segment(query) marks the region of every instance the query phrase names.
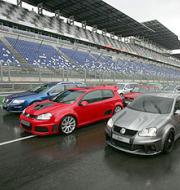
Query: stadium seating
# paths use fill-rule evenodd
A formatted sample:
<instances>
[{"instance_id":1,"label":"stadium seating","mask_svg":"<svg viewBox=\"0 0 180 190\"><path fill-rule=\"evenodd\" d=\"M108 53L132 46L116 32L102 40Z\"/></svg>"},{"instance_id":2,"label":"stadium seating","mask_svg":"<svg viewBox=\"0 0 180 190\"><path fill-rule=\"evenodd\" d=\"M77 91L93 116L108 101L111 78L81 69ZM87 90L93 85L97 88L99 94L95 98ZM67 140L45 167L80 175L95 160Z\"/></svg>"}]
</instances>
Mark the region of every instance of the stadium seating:
<instances>
[{"instance_id":1,"label":"stadium seating","mask_svg":"<svg viewBox=\"0 0 180 190\"><path fill-rule=\"evenodd\" d=\"M64 68L66 69L71 67L71 64L61 56L60 55L52 46L48 45L41 44L29 41L21 40L18 39L18 40L11 38L7 38L7 39L14 48L26 59L28 63L33 65L35 66L39 66L47 68L47 67L60 68Z\"/></svg>"},{"instance_id":2,"label":"stadium seating","mask_svg":"<svg viewBox=\"0 0 180 190\"><path fill-rule=\"evenodd\" d=\"M3 66L8 66L6 65L15 66L19 67L20 66L19 62L10 52L1 41L0 44L0 64Z\"/></svg>"},{"instance_id":3,"label":"stadium seating","mask_svg":"<svg viewBox=\"0 0 180 190\"><path fill-rule=\"evenodd\" d=\"M111 47L123 51L137 55L164 62L169 63L175 63L179 64L180 63L176 59L172 59L172 57L167 57L153 50L152 50L145 48L139 46L128 42L123 42L116 39L114 39L109 36L103 35L89 30L85 30L78 26L73 26L66 23L61 19L57 19L54 17L50 17L43 15L39 15L33 11L30 11L26 9L18 7L14 5L1 1L0 2L0 17L3 19L13 21L13 22L40 29L50 31L68 36L86 41L99 45Z\"/></svg>"},{"instance_id":4,"label":"stadium seating","mask_svg":"<svg viewBox=\"0 0 180 190\"><path fill-rule=\"evenodd\" d=\"M151 76L167 77L180 78L180 71L171 68L163 67L157 65L153 62L145 62L142 60L130 60L129 61L130 57L126 57L126 60L123 60L113 61L112 57L99 54L98 54L82 51L65 48L61 48L61 51L71 58L72 59L84 69L100 71L112 71L121 73L125 74Z\"/></svg>"},{"instance_id":5,"label":"stadium seating","mask_svg":"<svg viewBox=\"0 0 180 190\"><path fill-rule=\"evenodd\" d=\"M49 17L44 15L39 15L33 11L30 11L2 1L0 1L0 17L5 20L28 26L37 28L43 30L52 31L52 32L89 42L103 46L108 46L120 50L125 53L120 53L116 56L111 55L106 51L102 52L100 51L95 53L87 47L82 50L75 46L73 47L63 47L59 48L60 52L49 44L45 44L37 43L37 41L32 39L36 37L36 33L21 30L4 28L7 32L11 31L19 35L23 35L31 37L31 41L27 38L19 39L11 38L7 37L7 39L12 46L18 51L27 62L35 67L40 66L46 68L52 67L53 68L75 69L76 71L84 69L91 71L99 71L116 72L127 75L154 76L158 76L164 78L180 78L180 71L172 67L161 66L159 62L171 64L178 64L179 66L180 61L171 57L165 56L157 51L153 50L122 40L121 41L116 38L94 32L90 30L85 30L78 26L73 26L64 22L64 20L53 17ZM21 66L18 61L2 43L0 43L0 63L3 65ZM46 40L56 41L56 39L48 36L40 36Z\"/></svg>"}]
</instances>

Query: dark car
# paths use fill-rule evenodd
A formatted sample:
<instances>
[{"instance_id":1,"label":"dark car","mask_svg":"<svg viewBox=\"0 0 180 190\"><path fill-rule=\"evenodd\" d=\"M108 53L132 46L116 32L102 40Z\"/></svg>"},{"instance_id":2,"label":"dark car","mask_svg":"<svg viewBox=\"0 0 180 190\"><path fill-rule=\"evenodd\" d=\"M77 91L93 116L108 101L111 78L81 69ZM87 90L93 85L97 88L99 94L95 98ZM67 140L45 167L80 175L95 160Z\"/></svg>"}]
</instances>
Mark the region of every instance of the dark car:
<instances>
[{"instance_id":1,"label":"dark car","mask_svg":"<svg viewBox=\"0 0 180 190\"><path fill-rule=\"evenodd\" d=\"M73 88L76 87L87 86L83 83L79 82L49 82L51 83L46 83L27 91L10 95L3 99L3 109L9 112L21 112L28 106L36 102L53 98L54 97L61 92L67 89Z\"/></svg>"}]
</instances>

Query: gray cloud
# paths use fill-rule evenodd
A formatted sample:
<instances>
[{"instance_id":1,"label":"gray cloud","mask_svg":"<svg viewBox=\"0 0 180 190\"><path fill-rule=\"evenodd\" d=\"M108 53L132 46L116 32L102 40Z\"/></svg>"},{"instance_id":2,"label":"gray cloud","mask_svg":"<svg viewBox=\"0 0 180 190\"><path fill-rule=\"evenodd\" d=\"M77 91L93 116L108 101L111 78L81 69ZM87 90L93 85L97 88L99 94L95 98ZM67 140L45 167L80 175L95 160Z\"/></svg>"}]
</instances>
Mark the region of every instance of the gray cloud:
<instances>
[{"instance_id":1,"label":"gray cloud","mask_svg":"<svg viewBox=\"0 0 180 190\"><path fill-rule=\"evenodd\" d=\"M173 32L179 36L180 36L180 27L179 23L180 19L180 1L178 0L103 0L106 2L110 4L114 7L140 22L152 20L156 19L158 20Z\"/></svg>"}]
</instances>

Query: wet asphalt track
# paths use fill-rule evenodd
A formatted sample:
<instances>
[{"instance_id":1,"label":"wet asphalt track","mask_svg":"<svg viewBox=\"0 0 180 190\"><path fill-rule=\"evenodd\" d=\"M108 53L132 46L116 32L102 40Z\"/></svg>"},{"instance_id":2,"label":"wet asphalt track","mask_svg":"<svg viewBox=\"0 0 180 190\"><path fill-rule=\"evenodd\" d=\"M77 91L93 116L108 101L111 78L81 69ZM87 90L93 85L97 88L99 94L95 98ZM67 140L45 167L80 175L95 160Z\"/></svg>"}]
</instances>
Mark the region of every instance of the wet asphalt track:
<instances>
[{"instance_id":1,"label":"wet asphalt track","mask_svg":"<svg viewBox=\"0 0 180 190\"><path fill-rule=\"evenodd\" d=\"M150 157L135 156L114 150L105 146L104 129L103 129L105 122L99 122L99 123L77 130L74 134L67 136L35 137L21 141L1 146L0 147L0 190L52 190L56 189L61 190L94 190L92 189L103 190L115 189L122 190L140 190L144 189L151 190L167 190L171 189L173 190L180 189L180 140L176 144L174 150L170 155L162 155ZM0 110L0 143L22 137L29 135L22 132L19 129L18 115L4 113Z\"/></svg>"}]
</instances>

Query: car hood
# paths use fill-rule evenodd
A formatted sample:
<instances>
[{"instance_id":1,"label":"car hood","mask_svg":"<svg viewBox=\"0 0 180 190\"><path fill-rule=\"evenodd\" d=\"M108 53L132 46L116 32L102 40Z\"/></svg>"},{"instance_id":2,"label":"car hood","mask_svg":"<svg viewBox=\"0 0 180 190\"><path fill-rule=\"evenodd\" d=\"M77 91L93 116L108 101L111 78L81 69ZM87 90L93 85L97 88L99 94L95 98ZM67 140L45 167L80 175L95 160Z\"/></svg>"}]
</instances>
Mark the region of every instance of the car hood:
<instances>
[{"instance_id":1,"label":"car hood","mask_svg":"<svg viewBox=\"0 0 180 190\"><path fill-rule=\"evenodd\" d=\"M143 112L137 111L127 108L125 108L125 109L116 115L115 116L114 121L114 125L121 127L123 127L132 130L137 130L137 131L141 130L145 128L154 127L158 128L160 127L169 119L168 114L155 114Z\"/></svg>"},{"instance_id":2,"label":"car hood","mask_svg":"<svg viewBox=\"0 0 180 190\"><path fill-rule=\"evenodd\" d=\"M70 105L68 104L58 103L51 101L47 100L47 101L38 102L34 104L33 104L26 109L26 112L33 115L39 115L41 114L50 112L51 113L55 112L60 109L61 109L61 110L69 107Z\"/></svg>"},{"instance_id":3,"label":"car hood","mask_svg":"<svg viewBox=\"0 0 180 190\"><path fill-rule=\"evenodd\" d=\"M26 91L24 92L17 93L7 96L6 99L10 99L23 98L28 98L26 97L31 96L35 95L36 97L37 93L29 91Z\"/></svg>"}]
</instances>

